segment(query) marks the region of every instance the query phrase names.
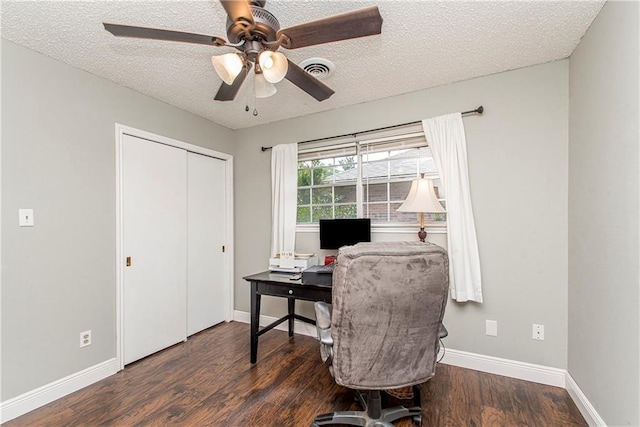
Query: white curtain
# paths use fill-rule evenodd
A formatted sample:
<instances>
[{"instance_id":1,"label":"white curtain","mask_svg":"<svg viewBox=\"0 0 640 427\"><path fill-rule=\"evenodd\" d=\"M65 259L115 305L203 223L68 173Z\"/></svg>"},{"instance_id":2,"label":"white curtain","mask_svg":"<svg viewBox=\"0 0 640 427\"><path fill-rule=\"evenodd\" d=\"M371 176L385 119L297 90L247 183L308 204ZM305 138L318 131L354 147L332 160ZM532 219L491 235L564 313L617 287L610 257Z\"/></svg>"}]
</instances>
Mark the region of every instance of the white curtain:
<instances>
[{"instance_id":1,"label":"white curtain","mask_svg":"<svg viewBox=\"0 0 640 427\"><path fill-rule=\"evenodd\" d=\"M452 298L459 302L469 301L482 302L481 278L480 262L476 232L472 208L467 161L466 140L461 113L455 113L429 119L423 120L422 124L427 142L430 148L444 188L446 197L447 225L448 231L447 235L450 275L450 290Z\"/></svg>"},{"instance_id":2,"label":"white curtain","mask_svg":"<svg viewBox=\"0 0 640 427\"><path fill-rule=\"evenodd\" d=\"M295 247L296 216L297 206L297 143L276 145L272 148L271 165L272 205L272 231L271 256L284 252L293 252Z\"/></svg>"}]
</instances>

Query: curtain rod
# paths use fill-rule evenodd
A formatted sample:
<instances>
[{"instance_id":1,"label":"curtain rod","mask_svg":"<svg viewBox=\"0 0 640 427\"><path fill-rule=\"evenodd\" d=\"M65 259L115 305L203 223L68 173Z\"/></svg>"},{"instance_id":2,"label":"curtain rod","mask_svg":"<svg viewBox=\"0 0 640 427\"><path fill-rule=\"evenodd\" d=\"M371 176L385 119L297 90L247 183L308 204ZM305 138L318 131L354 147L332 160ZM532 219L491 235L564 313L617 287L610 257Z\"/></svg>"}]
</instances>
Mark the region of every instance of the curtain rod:
<instances>
[{"instance_id":1,"label":"curtain rod","mask_svg":"<svg viewBox=\"0 0 640 427\"><path fill-rule=\"evenodd\" d=\"M394 125L373 129L352 133L334 136L315 139L298 142L298 144L302 144L340 138L344 137L353 136L354 138L360 135L373 132L390 129L417 124L421 123L423 121L415 121L406 123ZM462 112L461 115L473 115L477 114L481 115L485 108L481 105L475 109ZM273 149L269 147L262 146L261 149L262 152Z\"/></svg>"}]
</instances>

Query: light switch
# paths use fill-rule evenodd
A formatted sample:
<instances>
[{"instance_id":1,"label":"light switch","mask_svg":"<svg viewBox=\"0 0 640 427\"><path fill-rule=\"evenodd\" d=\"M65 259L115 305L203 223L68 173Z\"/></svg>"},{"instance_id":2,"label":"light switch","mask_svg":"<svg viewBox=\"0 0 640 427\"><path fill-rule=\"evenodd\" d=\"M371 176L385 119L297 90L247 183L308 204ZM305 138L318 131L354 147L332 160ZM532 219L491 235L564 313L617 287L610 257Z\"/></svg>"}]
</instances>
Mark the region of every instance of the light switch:
<instances>
[{"instance_id":1,"label":"light switch","mask_svg":"<svg viewBox=\"0 0 640 427\"><path fill-rule=\"evenodd\" d=\"M34 226L34 216L33 209L19 209L19 226L24 227L29 227Z\"/></svg>"}]
</instances>

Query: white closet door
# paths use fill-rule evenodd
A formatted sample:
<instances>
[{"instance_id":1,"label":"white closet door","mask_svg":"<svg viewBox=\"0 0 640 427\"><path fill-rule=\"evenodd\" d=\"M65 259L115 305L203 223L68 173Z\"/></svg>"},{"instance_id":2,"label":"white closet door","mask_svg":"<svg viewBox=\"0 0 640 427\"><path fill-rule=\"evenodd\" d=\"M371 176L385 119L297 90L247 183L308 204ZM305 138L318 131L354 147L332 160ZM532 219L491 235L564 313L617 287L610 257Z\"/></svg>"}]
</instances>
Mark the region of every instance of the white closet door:
<instances>
[{"instance_id":1,"label":"white closet door","mask_svg":"<svg viewBox=\"0 0 640 427\"><path fill-rule=\"evenodd\" d=\"M122 151L123 255L131 258L131 265L124 267L123 285L124 363L130 363L186 339L187 255L187 151L127 135L123 138Z\"/></svg>"},{"instance_id":2,"label":"white closet door","mask_svg":"<svg viewBox=\"0 0 640 427\"><path fill-rule=\"evenodd\" d=\"M225 162L218 159L188 152L188 288L187 328L188 336L224 321L226 317L225 269L223 252L225 223Z\"/></svg>"}]
</instances>

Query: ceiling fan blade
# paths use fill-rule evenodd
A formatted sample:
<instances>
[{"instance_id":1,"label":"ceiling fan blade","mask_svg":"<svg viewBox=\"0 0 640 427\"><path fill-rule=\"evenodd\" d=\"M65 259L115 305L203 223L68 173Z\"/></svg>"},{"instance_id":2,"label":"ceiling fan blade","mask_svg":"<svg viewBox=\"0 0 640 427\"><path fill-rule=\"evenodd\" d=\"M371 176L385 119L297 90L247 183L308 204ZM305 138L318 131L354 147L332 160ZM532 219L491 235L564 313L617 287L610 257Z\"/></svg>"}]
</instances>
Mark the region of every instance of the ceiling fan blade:
<instances>
[{"instance_id":1,"label":"ceiling fan blade","mask_svg":"<svg viewBox=\"0 0 640 427\"><path fill-rule=\"evenodd\" d=\"M115 24L103 22L104 28L115 36L161 40L192 43L219 46L224 46L227 42L223 39L218 37L206 35L153 28Z\"/></svg>"},{"instance_id":2,"label":"ceiling fan blade","mask_svg":"<svg viewBox=\"0 0 640 427\"><path fill-rule=\"evenodd\" d=\"M247 63L243 71L240 72L231 85L227 85L224 81L216 94L214 99L218 101L230 101L234 99L243 83L248 75L252 65L251 63Z\"/></svg>"},{"instance_id":3,"label":"ceiling fan blade","mask_svg":"<svg viewBox=\"0 0 640 427\"><path fill-rule=\"evenodd\" d=\"M288 59L288 69L285 78L316 99L316 100L321 101L325 100L332 96L335 92L330 88L295 64Z\"/></svg>"},{"instance_id":4,"label":"ceiling fan blade","mask_svg":"<svg viewBox=\"0 0 640 427\"><path fill-rule=\"evenodd\" d=\"M366 8L290 27L280 30L277 35L279 39L281 35L286 36L281 46L290 49L295 49L308 46L373 35L381 33L382 19L377 6Z\"/></svg>"},{"instance_id":5,"label":"ceiling fan blade","mask_svg":"<svg viewBox=\"0 0 640 427\"><path fill-rule=\"evenodd\" d=\"M236 23L240 21L245 22L253 26L254 22L253 16L248 0L220 0L221 3L227 14L232 22Z\"/></svg>"}]
</instances>

